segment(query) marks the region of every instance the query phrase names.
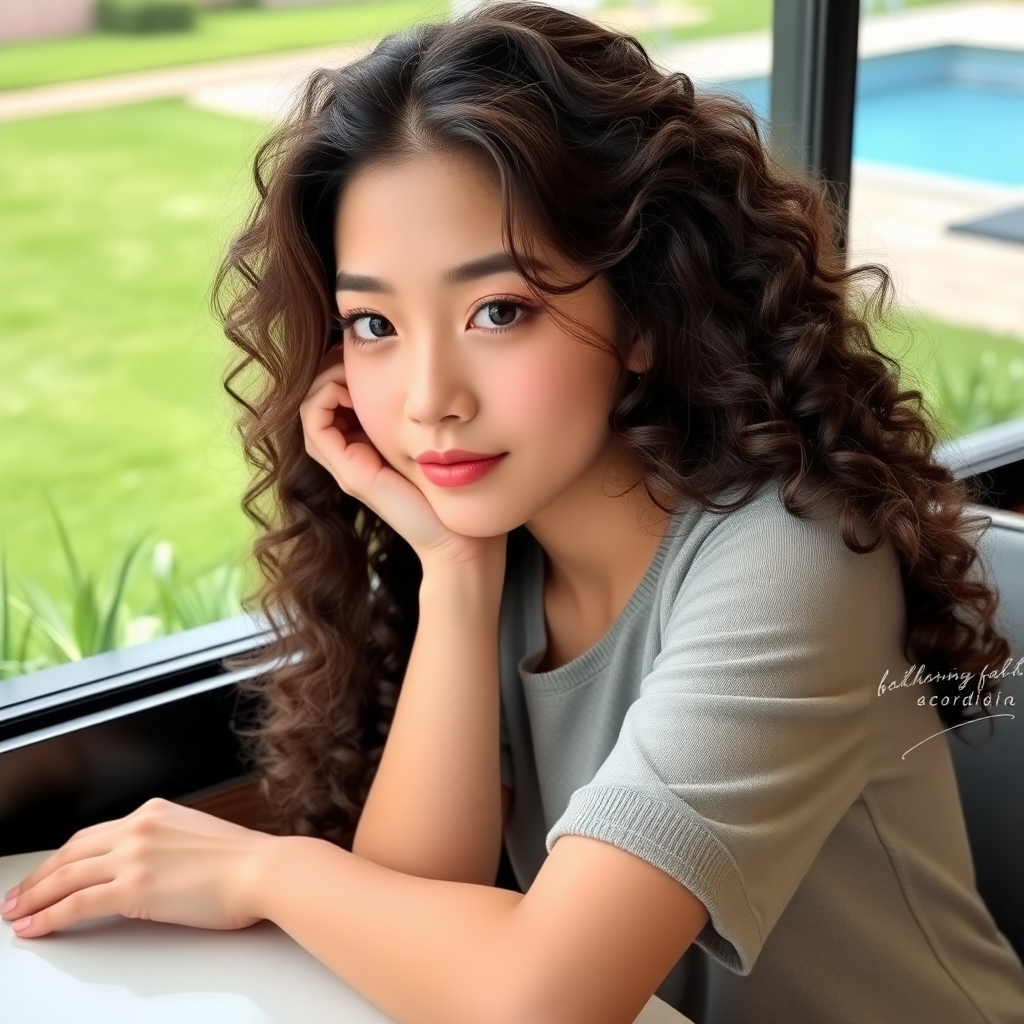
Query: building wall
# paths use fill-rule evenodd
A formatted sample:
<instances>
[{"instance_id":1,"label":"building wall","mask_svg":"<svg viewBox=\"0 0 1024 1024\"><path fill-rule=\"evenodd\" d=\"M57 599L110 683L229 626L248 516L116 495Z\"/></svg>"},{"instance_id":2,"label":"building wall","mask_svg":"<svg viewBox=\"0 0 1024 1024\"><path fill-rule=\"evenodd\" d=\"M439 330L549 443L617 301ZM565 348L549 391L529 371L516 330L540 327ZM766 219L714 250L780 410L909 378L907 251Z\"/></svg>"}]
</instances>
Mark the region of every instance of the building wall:
<instances>
[{"instance_id":1,"label":"building wall","mask_svg":"<svg viewBox=\"0 0 1024 1024\"><path fill-rule=\"evenodd\" d=\"M0 0L0 41L8 41L74 34L88 31L93 28L95 0Z\"/></svg>"},{"instance_id":2,"label":"building wall","mask_svg":"<svg viewBox=\"0 0 1024 1024\"><path fill-rule=\"evenodd\" d=\"M96 0L0 0L0 42L23 40L75 34L91 31L95 25L95 12ZM235 0L199 0L205 6L227 6Z\"/></svg>"}]
</instances>

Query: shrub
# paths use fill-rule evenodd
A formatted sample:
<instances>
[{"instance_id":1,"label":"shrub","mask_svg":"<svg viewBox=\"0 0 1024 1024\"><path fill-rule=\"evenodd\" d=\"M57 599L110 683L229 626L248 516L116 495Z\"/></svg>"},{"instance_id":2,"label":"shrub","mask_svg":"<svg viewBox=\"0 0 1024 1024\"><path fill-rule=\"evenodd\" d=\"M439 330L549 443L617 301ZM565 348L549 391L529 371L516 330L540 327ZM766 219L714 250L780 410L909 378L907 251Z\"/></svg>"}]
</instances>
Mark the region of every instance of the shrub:
<instances>
[{"instance_id":1,"label":"shrub","mask_svg":"<svg viewBox=\"0 0 1024 1024\"><path fill-rule=\"evenodd\" d=\"M139 565L143 539L134 540L112 557L101 580L81 565L60 514L47 497L63 552L67 571L67 584L62 595L50 594L28 578L15 574L26 600L12 594L9 584L9 565L0 550L0 680L96 654L144 642L157 637L242 613L242 567L232 562L218 563L196 572L182 572L175 560L172 546L165 540L154 545L151 561L151 578L156 590L156 601L139 616L128 607L125 597L127 584ZM37 651L30 655L29 636L35 636Z\"/></svg>"},{"instance_id":2,"label":"shrub","mask_svg":"<svg viewBox=\"0 0 1024 1024\"><path fill-rule=\"evenodd\" d=\"M954 438L1024 415L1024 359L1016 358L1001 366L996 351L985 349L966 375L954 373L941 358L936 362L940 418L943 422L948 436Z\"/></svg>"},{"instance_id":3,"label":"shrub","mask_svg":"<svg viewBox=\"0 0 1024 1024\"><path fill-rule=\"evenodd\" d=\"M99 28L115 32L134 33L146 33L189 30L196 26L199 10L197 0L97 0L97 23Z\"/></svg>"},{"instance_id":4,"label":"shrub","mask_svg":"<svg viewBox=\"0 0 1024 1024\"><path fill-rule=\"evenodd\" d=\"M183 574L174 560L172 544L162 540L154 546L152 558L152 578L157 590L157 598L154 617L159 624L158 634L185 630L240 614L243 610L241 597L242 575L240 566L226 562L189 574Z\"/></svg>"},{"instance_id":5,"label":"shrub","mask_svg":"<svg viewBox=\"0 0 1024 1024\"><path fill-rule=\"evenodd\" d=\"M0 679L20 675L46 664L45 658L41 663L34 665L27 660L28 639L33 625L31 612L9 592L7 580L7 568L5 559L0 555ZM18 611L24 619L19 639L16 635L14 623L11 615L12 611Z\"/></svg>"}]
</instances>

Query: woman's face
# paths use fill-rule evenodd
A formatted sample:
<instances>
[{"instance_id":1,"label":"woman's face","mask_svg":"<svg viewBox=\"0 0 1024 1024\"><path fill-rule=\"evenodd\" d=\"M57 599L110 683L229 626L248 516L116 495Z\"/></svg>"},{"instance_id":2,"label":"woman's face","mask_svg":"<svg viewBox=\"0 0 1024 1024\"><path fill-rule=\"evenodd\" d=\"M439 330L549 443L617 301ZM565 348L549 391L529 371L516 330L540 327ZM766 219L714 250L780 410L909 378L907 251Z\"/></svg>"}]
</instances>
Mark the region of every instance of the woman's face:
<instances>
[{"instance_id":1,"label":"woman's face","mask_svg":"<svg viewBox=\"0 0 1024 1024\"><path fill-rule=\"evenodd\" d=\"M429 154L395 165L369 167L351 181L340 200L336 222L337 304L345 327L343 357L354 410L368 437L391 466L418 486L446 527L465 536L495 536L527 522L559 502L578 500L601 482L611 439L608 421L618 374L614 356L564 333L541 308L527 282L503 264L500 195L479 164L469 158ZM416 459L425 452L455 449L503 457L483 477L457 486L445 486ZM615 335L615 316L605 284L597 278L578 292L553 299L556 305L611 341ZM559 282L583 277L555 256L547 245L538 245L535 253Z\"/></svg>"}]
</instances>

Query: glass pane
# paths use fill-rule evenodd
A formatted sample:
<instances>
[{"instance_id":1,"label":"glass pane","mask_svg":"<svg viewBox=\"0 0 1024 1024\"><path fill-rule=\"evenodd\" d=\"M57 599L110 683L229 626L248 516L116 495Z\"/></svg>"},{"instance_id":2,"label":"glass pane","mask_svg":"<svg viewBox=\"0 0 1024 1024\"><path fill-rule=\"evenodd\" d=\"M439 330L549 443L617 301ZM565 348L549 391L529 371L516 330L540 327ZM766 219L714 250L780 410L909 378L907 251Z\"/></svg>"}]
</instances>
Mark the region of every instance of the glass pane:
<instances>
[{"instance_id":1,"label":"glass pane","mask_svg":"<svg viewBox=\"0 0 1024 1024\"><path fill-rule=\"evenodd\" d=\"M221 391L220 378L235 355L206 309L212 272L250 199L252 155L267 123L310 67L347 60L381 34L448 11L444 0L360 0L344 3L213 6L200 10L197 24L144 34L49 19L50 5L19 5L19 15L0 22L0 530L8 594L1 595L0 678L234 614L253 574L243 567L251 532L239 504L249 476L231 428L236 408ZM80 578L70 566L49 502L67 533ZM118 598L117 577L127 562L126 586Z\"/></svg>"},{"instance_id":2,"label":"glass pane","mask_svg":"<svg viewBox=\"0 0 1024 1024\"><path fill-rule=\"evenodd\" d=\"M5 299L0 308L0 543L4 562L0 678L232 615L256 578L246 559L251 536L239 502L249 477L231 428L236 409L221 391L220 378L234 355L205 306L213 269L250 201L250 160L268 125L288 106L308 69L349 60L386 32L476 5L469 0L356 0L299 4L269 0L260 5L218 2L200 10L196 24L141 35L120 27L48 21L29 8L0 24L0 282ZM735 88L765 106L770 57L771 0L713 0L699 4L670 0L595 0L564 5L636 35L664 67L686 71L701 88Z\"/></svg>"},{"instance_id":3,"label":"glass pane","mask_svg":"<svg viewBox=\"0 0 1024 1024\"><path fill-rule=\"evenodd\" d=\"M218 2L200 10L197 23L150 34L50 21L25 10L0 25L0 282L5 300L0 307L0 530L9 625L0 637L0 678L232 615L257 577L246 561L251 536L239 502L249 477L232 430L235 408L221 391L220 377L235 355L205 307L213 269L250 201L250 160L268 125L286 109L309 69L351 59L387 31L475 6L471 0L358 0L297 4L282 0L233 4ZM673 0L593 0L564 5L636 35L663 67L686 71L701 88L731 88L766 106L772 0L713 0L698 4Z\"/></svg>"},{"instance_id":4,"label":"glass pane","mask_svg":"<svg viewBox=\"0 0 1024 1024\"><path fill-rule=\"evenodd\" d=\"M962 3L866 4L862 7L851 201L851 254L854 262L879 261L892 271L903 320L880 330L879 341L904 363L908 386L920 386L928 397L946 435L955 436L1024 415L1024 169L1024 3Z\"/></svg>"}]
</instances>

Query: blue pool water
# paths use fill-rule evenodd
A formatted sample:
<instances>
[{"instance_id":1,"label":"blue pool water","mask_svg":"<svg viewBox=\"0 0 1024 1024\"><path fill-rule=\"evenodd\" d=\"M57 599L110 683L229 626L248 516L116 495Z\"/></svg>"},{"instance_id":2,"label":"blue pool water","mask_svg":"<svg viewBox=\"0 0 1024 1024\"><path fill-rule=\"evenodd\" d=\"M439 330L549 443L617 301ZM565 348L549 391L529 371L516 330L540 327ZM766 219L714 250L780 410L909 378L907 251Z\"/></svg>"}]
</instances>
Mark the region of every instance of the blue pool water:
<instances>
[{"instance_id":1,"label":"blue pool water","mask_svg":"<svg viewBox=\"0 0 1024 1024\"><path fill-rule=\"evenodd\" d=\"M861 60L859 65L854 130L854 158L1009 185L1024 184L1024 52L956 46L945 46ZM769 86L766 78L728 82L721 85L746 97L762 117L768 116Z\"/></svg>"}]
</instances>

